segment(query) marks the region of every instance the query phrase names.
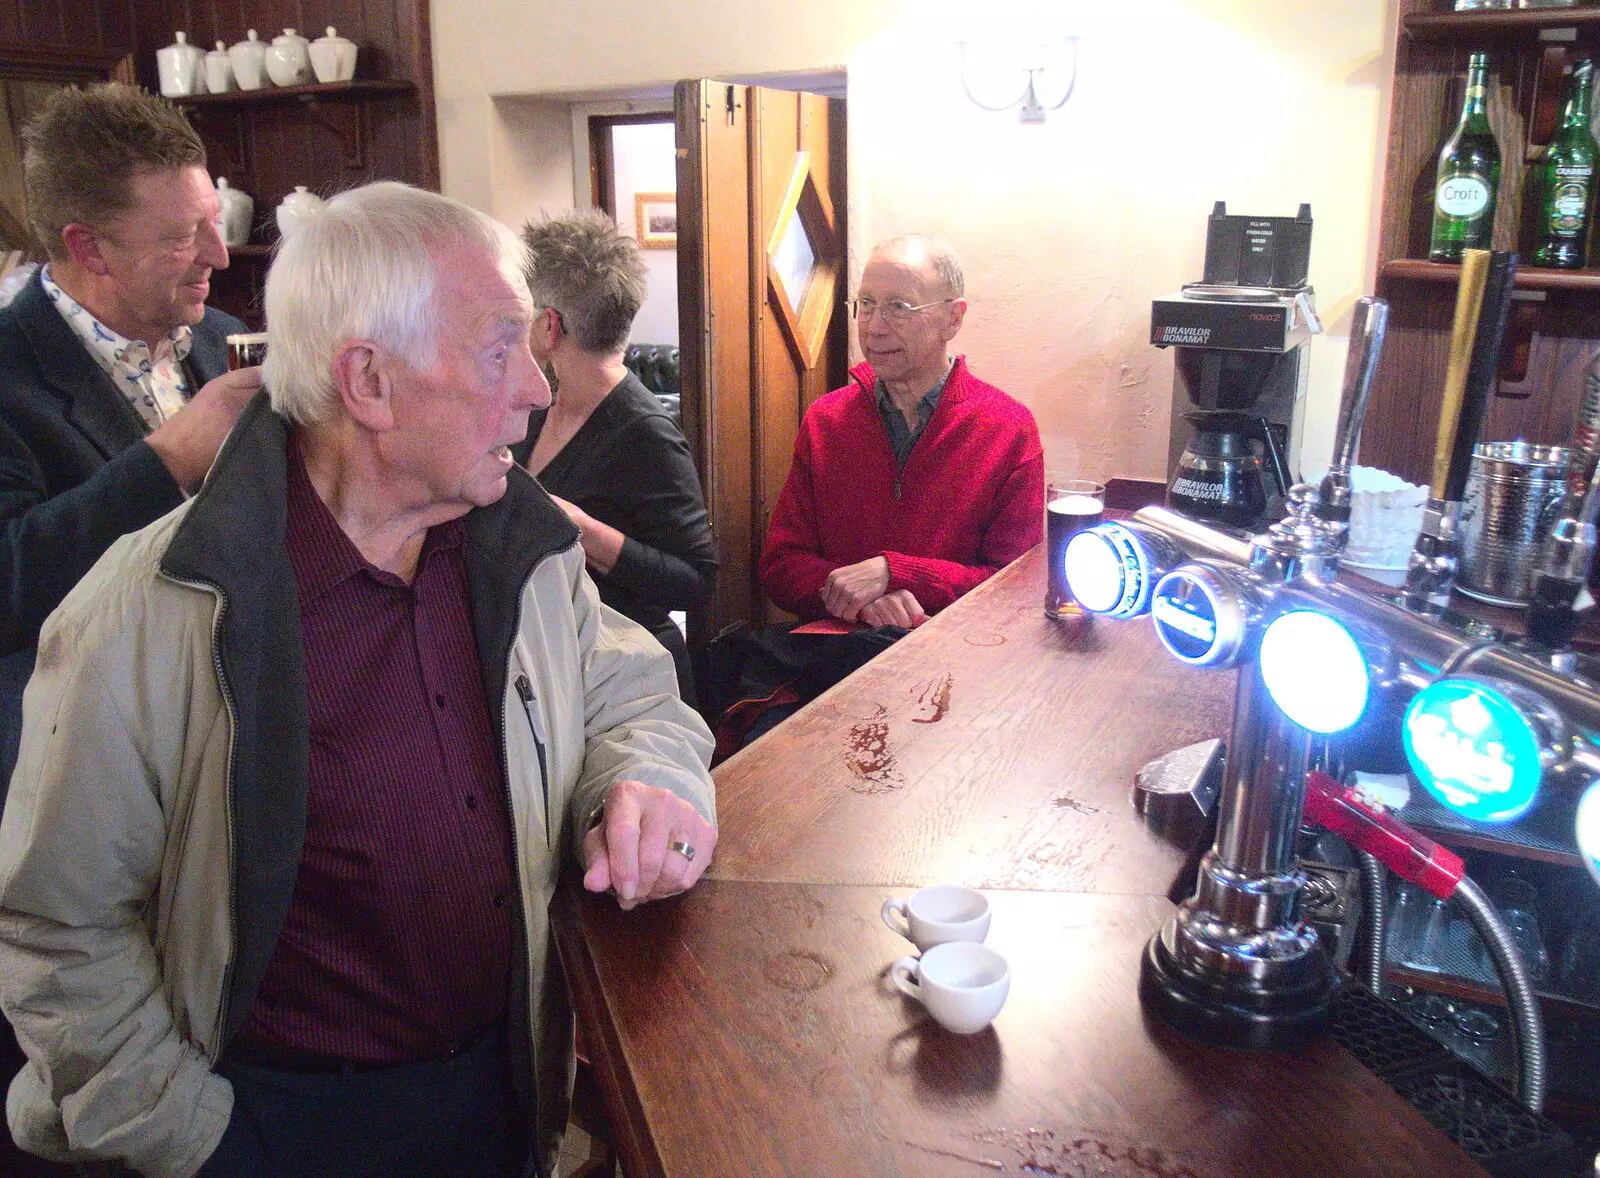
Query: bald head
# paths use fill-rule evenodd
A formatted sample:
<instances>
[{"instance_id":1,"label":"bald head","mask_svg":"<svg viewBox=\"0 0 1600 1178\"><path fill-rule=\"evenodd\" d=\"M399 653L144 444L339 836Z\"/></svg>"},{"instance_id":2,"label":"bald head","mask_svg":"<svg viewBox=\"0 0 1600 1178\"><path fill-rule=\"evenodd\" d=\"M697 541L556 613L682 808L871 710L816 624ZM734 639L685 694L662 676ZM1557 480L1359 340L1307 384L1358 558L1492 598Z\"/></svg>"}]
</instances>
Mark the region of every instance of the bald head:
<instances>
[{"instance_id":1,"label":"bald head","mask_svg":"<svg viewBox=\"0 0 1600 1178\"><path fill-rule=\"evenodd\" d=\"M881 258L924 271L930 291L936 291L939 297L964 298L964 277L958 257L951 248L928 235L918 234L903 234L880 241L873 249L871 259Z\"/></svg>"},{"instance_id":2,"label":"bald head","mask_svg":"<svg viewBox=\"0 0 1600 1178\"><path fill-rule=\"evenodd\" d=\"M966 308L961 270L953 251L924 235L906 235L885 240L874 249L863 270L857 292L857 333L863 355L894 396L921 396L942 379L947 366L947 346L960 329Z\"/></svg>"}]
</instances>

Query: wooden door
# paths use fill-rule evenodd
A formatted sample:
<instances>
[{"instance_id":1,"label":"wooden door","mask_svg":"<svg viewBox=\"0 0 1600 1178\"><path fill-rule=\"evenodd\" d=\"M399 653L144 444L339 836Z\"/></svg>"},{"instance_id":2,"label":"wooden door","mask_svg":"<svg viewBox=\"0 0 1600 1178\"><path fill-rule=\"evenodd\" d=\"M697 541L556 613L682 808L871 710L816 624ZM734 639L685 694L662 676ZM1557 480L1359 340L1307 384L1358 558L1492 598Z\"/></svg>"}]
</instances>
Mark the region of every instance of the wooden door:
<instances>
[{"instance_id":1,"label":"wooden door","mask_svg":"<svg viewBox=\"0 0 1600 1178\"><path fill-rule=\"evenodd\" d=\"M770 515L786 476L801 415L813 401L846 378L844 103L821 95L706 80L686 80L675 86L678 168L678 249L683 426L699 466L722 565L712 608L692 625L691 639L703 640L734 621L764 621L768 610L757 579L757 564Z\"/></svg>"}]
</instances>

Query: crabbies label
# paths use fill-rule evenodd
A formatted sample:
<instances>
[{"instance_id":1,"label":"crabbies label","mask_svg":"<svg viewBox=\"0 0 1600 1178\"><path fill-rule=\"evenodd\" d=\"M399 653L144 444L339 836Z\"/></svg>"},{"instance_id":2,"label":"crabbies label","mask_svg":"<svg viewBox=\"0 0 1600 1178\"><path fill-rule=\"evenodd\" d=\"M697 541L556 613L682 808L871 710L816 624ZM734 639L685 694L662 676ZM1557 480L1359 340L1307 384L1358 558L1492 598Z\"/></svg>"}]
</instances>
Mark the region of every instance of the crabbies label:
<instances>
[{"instance_id":1,"label":"crabbies label","mask_svg":"<svg viewBox=\"0 0 1600 1178\"><path fill-rule=\"evenodd\" d=\"M1556 179L1548 212L1548 229L1554 236L1575 237L1582 233L1588 207L1592 169L1583 167L1563 167L1555 169Z\"/></svg>"}]
</instances>

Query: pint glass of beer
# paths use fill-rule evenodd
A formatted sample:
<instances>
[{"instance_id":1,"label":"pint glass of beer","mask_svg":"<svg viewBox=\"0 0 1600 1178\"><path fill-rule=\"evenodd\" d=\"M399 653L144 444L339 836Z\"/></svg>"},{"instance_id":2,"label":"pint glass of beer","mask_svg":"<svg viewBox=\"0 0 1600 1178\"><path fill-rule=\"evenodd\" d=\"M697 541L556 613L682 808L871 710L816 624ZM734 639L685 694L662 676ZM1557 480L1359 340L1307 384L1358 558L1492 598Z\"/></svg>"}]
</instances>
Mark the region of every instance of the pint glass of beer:
<instances>
[{"instance_id":1,"label":"pint glass of beer","mask_svg":"<svg viewBox=\"0 0 1600 1178\"><path fill-rule=\"evenodd\" d=\"M249 334L231 334L226 337L228 352L228 366L230 371L260 365L265 358L267 347L268 337L267 333L251 333Z\"/></svg>"},{"instance_id":2,"label":"pint glass of beer","mask_svg":"<svg viewBox=\"0 0 1600 1178\"><path fill-rule=\"evenodd\" d=\"M1046 505L1047 589L1045 603L1046 616L1059 621L1074 620L1086 617L1086 613L1073 599L1066 576L1064 561L1067 545L1077 532L1101 522L1104 508L1104 485L1093 481L1052 476L1047 481Z\"/></svg>"}]
</instances>

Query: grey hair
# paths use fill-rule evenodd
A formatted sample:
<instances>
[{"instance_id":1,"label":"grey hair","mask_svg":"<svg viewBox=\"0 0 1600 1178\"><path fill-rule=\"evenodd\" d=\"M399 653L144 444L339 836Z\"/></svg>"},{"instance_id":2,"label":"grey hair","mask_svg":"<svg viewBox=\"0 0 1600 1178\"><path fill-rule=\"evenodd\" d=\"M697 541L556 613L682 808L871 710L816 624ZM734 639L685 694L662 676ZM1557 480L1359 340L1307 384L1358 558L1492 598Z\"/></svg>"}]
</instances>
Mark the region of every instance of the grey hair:
<instances>
[{"instance_id":1,"label":"grey hair","mask_svg":"<svg viewBox=\"0 0 1600 1178\"><path fill-rule=\"evenodd\" d=\"M884 252L919 253L931 267L944 293L949 297L964 298L964 277L960 261L952 248L930 236L922 234L903 234L882 241L873 248L873 254Z\"/></svg>"},{"instance_id":2,"label":"grey hair","mask_svg":"<svg viewBox=\"0 0 1600 1178\"><path fill-rule=\"evenodd\" d=\"M461 202L398 182L383 181L339 193L283 238L266 280L264 303L270 343L262 374L274 410L302 427L325 424L340 405L332 365L341 347L351 340L371 340L421 369L436 361L441 309L434 295L439 282L435 250L462 243L487 248L514 289L526 295L523 247L511 230Z\"/></svg>"},{"instance_id":3,"label":"grey hair","mask_svg":"<svg viewBox=\"0 0 1600 1178\"><path fill-rule=\"evenodd\" d=\"M647 291L647 271L635 241L621 234L605 212L587 209L536 222L530 221L522 232L528 251L528 280L536 305L554 307L579 348L590 353L606 355L622 350Z\"/></svg>"}]
</instances>

